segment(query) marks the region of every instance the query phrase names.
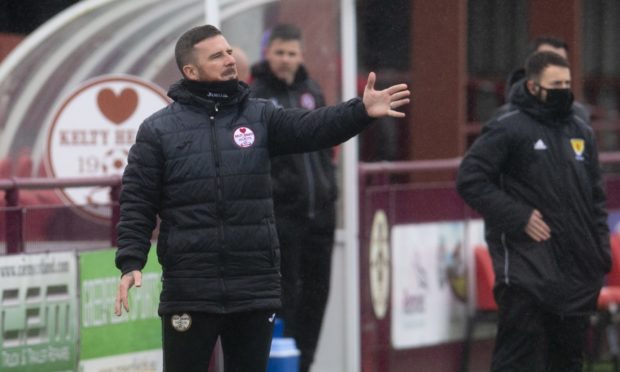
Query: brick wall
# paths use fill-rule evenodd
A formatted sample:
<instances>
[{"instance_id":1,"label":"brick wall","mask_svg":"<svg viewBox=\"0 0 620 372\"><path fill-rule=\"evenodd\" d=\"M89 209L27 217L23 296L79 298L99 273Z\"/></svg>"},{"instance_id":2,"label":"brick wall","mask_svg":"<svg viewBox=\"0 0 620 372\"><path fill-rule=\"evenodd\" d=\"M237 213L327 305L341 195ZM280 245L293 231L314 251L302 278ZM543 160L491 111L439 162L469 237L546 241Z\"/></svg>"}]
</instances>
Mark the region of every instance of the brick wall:
<instances>
[{"instance_id":1,"label":"brick wall","mask_svg":"<svg viewBox=\"0 0 620 372\"><path fill-rule=\"evenodd\" d=\"M25 35L6 33L0 33L0 62L24 39Z\"/></svg>"}]
</instances>

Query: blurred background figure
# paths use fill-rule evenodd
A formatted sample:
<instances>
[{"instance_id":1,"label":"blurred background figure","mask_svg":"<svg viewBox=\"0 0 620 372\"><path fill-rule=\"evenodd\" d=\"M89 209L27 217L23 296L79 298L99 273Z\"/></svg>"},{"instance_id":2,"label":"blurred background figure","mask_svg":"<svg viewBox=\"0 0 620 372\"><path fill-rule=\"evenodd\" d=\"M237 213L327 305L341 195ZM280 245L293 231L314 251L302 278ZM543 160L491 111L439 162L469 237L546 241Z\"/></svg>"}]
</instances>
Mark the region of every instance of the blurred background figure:
<instances>
[{"instance_id":1,"label":"blurred background figure","mask_svg":"<svg viewBox=\"0 0 620 372\"><path fill-rule=\"evenodd\" d=\"M333 152L328 149L310 153L280 156L272 159L272 171L276 224L282 255L282 292L283 308L279 316L284 320L284 335L294 337L301 352L300 372L308 371L313 361L329 293L332 255L334 240L337 190L334 165L332 159ZM312 109L325 105L323 94L317 83L312 80L303 64L303 43L300 28L282 23L271 30L265 50L265 60L252 66L252 77L251 94L256 97L269 99L278 107Z\"/></svg>"},{"instance_id":2,"label":"blurred background figure","mask_svg":"<svg viewBox=\"0 0 620 372\"><path fill-rule=\"evenodd\" d=\"M250 75L250 65L248 57L246 53L239 47L233 45L233 57L235 58L238 77L239 80L244 82L249 83Z\"/></svg>"}]
</instances>

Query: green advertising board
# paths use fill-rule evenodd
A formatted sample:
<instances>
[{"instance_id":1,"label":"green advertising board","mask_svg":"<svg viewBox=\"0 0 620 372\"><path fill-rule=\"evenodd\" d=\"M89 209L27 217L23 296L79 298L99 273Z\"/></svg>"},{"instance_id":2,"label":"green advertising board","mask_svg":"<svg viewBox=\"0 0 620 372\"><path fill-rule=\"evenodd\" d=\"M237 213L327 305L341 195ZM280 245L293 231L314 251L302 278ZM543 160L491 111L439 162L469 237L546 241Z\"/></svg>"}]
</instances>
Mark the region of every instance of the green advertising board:
<instances>
[{"instance_id":1,"label":"green advertising board","mask_svg":"<svg viewBox=\"0 0 620 372\"><path fill-rule=\"evenodd\" d=\"M118 317L113 313L115 297L120 279L120 273L114 265L115 249L80 253L79 258L81 300L80 339L80 371L87 372L120 371L162 371L161 338L161 322L157 312L161 287L161 270L155 253L155 249L151 249L147 264L143 271L142 287L130 289L129 298L130 312Z\"/></svg>"},{"instance_id":2,"label":"green advertising board","mask_svg":"<svg viewBox=\"0 0 620 372\"><path fill-rule=\"evenodd\" d=\"M77 340L78 318L77 313L76 258L73 252L0 256L0 343L1 347L0 370L4 372L44 372L75 371L77 358Z\"/></svg>"}]
</instances>

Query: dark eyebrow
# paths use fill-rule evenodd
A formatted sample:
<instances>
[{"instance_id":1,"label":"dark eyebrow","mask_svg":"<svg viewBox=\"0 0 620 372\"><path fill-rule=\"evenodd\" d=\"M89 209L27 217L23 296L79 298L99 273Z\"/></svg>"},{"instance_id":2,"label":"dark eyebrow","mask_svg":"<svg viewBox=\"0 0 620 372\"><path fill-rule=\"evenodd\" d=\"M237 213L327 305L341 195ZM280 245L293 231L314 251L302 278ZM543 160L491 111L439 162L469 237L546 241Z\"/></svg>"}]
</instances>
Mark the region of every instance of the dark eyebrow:
<instances>
[{"instance_id":1,"label":"dark eyebrow","mask_svg":"<svg viewBox=\"0 0 620 372\"><path fill-rule=\"evenodd\" d=\"M214 53L208 57L210 58L208 59L213 59L218 57L223 54L222 53L221 51L219 52Z\"/></svg>"}]
</instances>

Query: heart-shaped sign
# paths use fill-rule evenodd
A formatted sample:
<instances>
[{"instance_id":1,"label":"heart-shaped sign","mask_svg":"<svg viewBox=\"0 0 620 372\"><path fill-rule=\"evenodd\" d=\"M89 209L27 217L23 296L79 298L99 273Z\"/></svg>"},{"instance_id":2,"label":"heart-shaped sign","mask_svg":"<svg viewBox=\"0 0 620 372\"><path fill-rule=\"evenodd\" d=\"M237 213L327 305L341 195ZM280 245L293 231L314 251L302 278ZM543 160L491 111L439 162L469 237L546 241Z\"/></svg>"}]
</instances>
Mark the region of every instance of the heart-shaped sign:
<instances>
[{"instance_id":1,"label":"heart-shaped sign","mask_svg":"<svg viewBox=\"0 0 620 372\"><path fill-rule=\"evenodd\" d=\"M125 88L118 96L112 89L106 88L99 91L97 98L97 103L100 110L106 118L115 124L118 125L122 123L130 117L136 110L138 103L138 96L135 90L130 88Z\"/></svg>"}]
</instances>

